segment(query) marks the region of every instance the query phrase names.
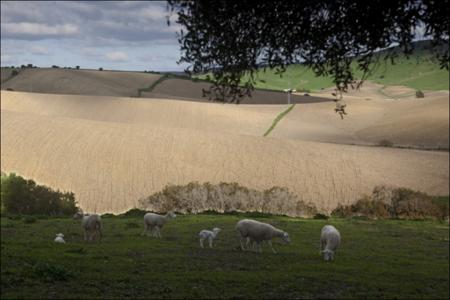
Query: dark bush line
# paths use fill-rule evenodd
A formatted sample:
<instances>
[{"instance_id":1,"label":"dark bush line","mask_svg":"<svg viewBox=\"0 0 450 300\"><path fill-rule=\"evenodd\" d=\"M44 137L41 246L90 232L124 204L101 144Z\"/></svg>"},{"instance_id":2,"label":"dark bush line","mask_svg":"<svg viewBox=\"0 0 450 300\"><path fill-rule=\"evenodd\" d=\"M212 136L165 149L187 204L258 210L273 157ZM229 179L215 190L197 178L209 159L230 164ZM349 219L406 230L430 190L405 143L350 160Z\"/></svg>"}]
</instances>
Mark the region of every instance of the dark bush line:
<instances>
[{"instance_id":1,"label":"dark bush line","mask_svg":"<svg viewBox=\"0 0 450 300\"><path fill-rule=\"evenodd\" d=\"M59 190L55 191L46 186L37 184L32 180L25 179L12 173L7 176L6 175L1 177L1 207L2 213L24 215L48 215L53 216L72 215L78 211L78 207L76 206L75 195L71 192L60 192Z\"/></svg>"},{"instance_id":2,"label":"dark bush line","mask_svg":"<svg viewBox=\"0 0 450 300\"><path fill-rule=\"evenodd\" d=\"M370 219L422 219L431 218L441 220L448 219L449 213L448 197L446 197L446 201L442 199L438 200L424 193L405 188L391 188L384 186L380 186L375 188L370 196L366 195L355 203L350 205L340 205L330 214L335 217L366 217Z\"/></svg>"}]
</instances>

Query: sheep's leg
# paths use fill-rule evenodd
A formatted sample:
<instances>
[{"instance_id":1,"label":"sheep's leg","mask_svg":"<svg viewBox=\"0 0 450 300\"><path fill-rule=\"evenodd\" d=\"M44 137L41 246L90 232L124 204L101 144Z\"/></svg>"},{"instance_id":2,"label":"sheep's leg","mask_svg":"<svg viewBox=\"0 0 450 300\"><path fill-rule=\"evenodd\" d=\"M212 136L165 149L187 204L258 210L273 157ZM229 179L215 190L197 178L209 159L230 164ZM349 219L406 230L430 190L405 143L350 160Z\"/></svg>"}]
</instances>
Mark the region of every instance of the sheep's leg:
<instances>
[{"instance_id":1,"label":"sheep's leg","mask_svg":"<svg viewBox=\"0 0 450 300\"><path fill-rule=\"evenodd\" d=\"M210 236L209 241L209 247L212 248L212 239Z\"/></svg>"},{"instance_id":2,"label":"sheep's leg","mask_svg":"<svg viewBox=\"0 0 450 300\"><path fill-rule=\"evenodd\" d=\"M141 235L143 236L146 235L148 236L148 226L145 222L144 224L144 230Z\"/></svg>"},{"instance_id":3,"label":"sheep's leg","mask_svg":"<svg viewBox=\"0 0 450 300\"><path fill-rule=\"evenodd\" d=\"M260 253L262 253L262 244L261 246L262 242L261 241L257 241L259 242L256 242L258 251Z\"/></svg>"},{"instance_id":4,"label":"sheep's leg","mask_svg":"<svg viewBox=\"0 0 450 300\"><path fill-rule=\"evenodd\" d=\"M240 239L241 250L244 251L246 250L244 246L243 240L245 239L241 236Z\"/></svg>"},{"instance_id":5,"label":"sheep's leg","mask_svg":"<svg viewBox=\"0 0 450 300\"><path fill-rule=\"evenodd\" d=\"M273 247L272 242L271 240L268 240L268 243L272 250L274 254L278 254L277 253Z\"/></svg>"},{"instance_id":6,"label":"sheep's leg","mask_svg":"<svg viewBox=\"0 0 450 300\"><path fill-rule=\"evenodd\" d=\"M320 242L320 247L319 254L322 254L322 250L323 251L325 247L325 242L326 244L325 240L321 239Z\"/></svg>"},{"instance_id":7,"label":"sheep's leg","mask_svg":"<svg viewBox=\"0 0 450 300\"><path fill-rule=\"evenodd\" d=\"M157 234L157 237L160 238L161 238L161 236L160 227L158 226L156 226L157 232L156 230Z\"/></svg>"},{"instance_id":8,"label":"sheep's leg","mask_svg":"<svg viewBox=\"0 0 450 300\"><path fill-rule=\"evenodd\" d=\"M203 243L203 239L201 238L199 239L200 245L201 246L199 247L204 248Z\"/></svg>"}]
</instances>

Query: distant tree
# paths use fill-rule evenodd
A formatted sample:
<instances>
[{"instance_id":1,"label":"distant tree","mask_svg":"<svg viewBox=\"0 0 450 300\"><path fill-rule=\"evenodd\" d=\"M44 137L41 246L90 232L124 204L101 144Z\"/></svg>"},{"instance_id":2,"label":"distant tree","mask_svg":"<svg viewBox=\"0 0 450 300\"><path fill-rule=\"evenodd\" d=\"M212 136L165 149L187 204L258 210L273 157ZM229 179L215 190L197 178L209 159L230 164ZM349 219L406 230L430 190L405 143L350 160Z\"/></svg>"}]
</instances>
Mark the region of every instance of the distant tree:
<instances>
[{"instance_id":1,"label":"distant tree","mask_svg":"<svg viewBox=\"0 0 450 300\"><path fill-rule=\"evenodd\" d=\"M46 186L38 185L32 180L27 180L13 173L6 176L1 176L1 205L2 209L9 213L20 214L28 214L69 215L74 214L78 210L75 199L74 194L70 192L65 192L55 191Z\"/></svg>"},{"instance_id":2,"label":"distant tree","mask_svg":"<svg viewBox=\"0 0 450 300\"><path fill-rule=\"evenodd\" d=\"M60 67L56 65L52 65L52 68L58 68Z\"/></svg>"},{"instance_id":3,"label":"distant tree","mask_svg":"<svg viewBox=\"0 0 450 300\"><path fill-rule=\"evenodd\" d=\"M27 67L25 65L21 65L21 69L23 69Z\"/></svg>"},{"instance_id":4,"label":"distant tree","mask_svg":"<svg viewBox=\"0 0 450 300\"><path fill-rule=\"evenodd\" d=\"M27 68L33 68L33 64L27 64Z\"/></svg>"},{"instance_id":5,"label":"distant tree","mask_svg":"<svg viewBox=\"0 0 450 300\"><path fill-rule=\"evenodd\" d=\"M97 70L102 71L103 71L103 68L101 67Z\"/></svg>"},{"instance_id":6,"label":"distant tree","mask_svg":"<svg viewBox=\"0 0 450 300\"><path fill-rule=\"evenodd\" d=\"M78 66L74 67L78 70L80 69L80 66L76 65Z\"/></svg>"},{"instance_id":7,"label":"distant tree","mask_svg":"<svg viewBox=\"0 0 450 300\"><path fill-rule=\"evenodd\" d=\"M203 0L194 1L168 0L169 13L178 12L178 22L183 28L179 34L182 56L179 62L189 64L187 72L212 74L214 83L206 93L212 100L238 102L241 97L250 94L256 81L255 72L261 67L275 68L278 74L284 73L287 64L302 63L312 69L317 76L331 76L337 89L344 92L355 83L355 72L351 62L356 62L358 70L363 74L357 88L366 78L379 57L373 54L377 51L397 43L404 54L409 55L413 52L412 43L415 35L414 30L422 27L426 36L433 39L432 45L434 49L441 49L444 44L445 49L436 53L442 68L449 68L449 57L448 46L450 17L448 0L350 1L346 0L326 1L305 1L295 0L253 2L232 0L215 2ZM384 59L393 63L399 51L389 51ZM244 75L248 75L246 82L241 82Z\"/></svg>"}]
</instances>

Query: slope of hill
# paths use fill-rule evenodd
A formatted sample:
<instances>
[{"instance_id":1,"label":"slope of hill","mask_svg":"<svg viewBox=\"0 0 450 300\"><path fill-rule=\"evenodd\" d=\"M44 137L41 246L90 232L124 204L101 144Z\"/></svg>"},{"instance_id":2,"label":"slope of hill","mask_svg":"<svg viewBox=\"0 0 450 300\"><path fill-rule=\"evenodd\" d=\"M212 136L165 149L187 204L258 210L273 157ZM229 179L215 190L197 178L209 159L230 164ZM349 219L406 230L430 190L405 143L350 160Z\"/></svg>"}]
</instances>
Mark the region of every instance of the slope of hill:
<instances>
[{"instance_id":1,"label":"slope of hill","mask_svg":"<svg viewBox=\"0 0 450 300\"><path fill-rule=\"evenodd\" d=\"M430 50L428 40L414 43L416 50L409 59L400 53L394 65L384 60L384 51L379 52L380 64L376 65L368 78L370 81L384 85L400 85L409 87L414 89L429 90L449 90L449 71L444 69L440 69L439 63ZM258 80L255 87L269 89L282 90L290 87L299 90L311 90L318 91L323 88L327 88L334 85L330 77L316 77L314 73L303 65L297 64L288 66L285 73L282 76L276 75L274 70L267 69L265 72L262 68L257 74ZM356 77L360 77L361 73L356 71Z\"/></svg>"},{"instance_id":2,"label":"slope of hill","mask_svg":"<svg viewBox=\"0 0 450 300\"><path fill-rule=\"evenodd\" d=\"M36 68L34 69L24 69L15 77L8 80L1 85L2 91L9 88L18 91L40 93L65 94L93 95L106 96L121 96L136 97L139 89L150 85L162 75L157 74L137 72L111 71L83 70L50 68L52 69ZM6 77L6 71L2 70L2 77L4 71Z\"/></svg>"},{"instance_id":3,"label":"slope of hill","mask_svg":"<svg viewBox=\"0 0 450 300\"><path fill-rule=\"evenodd\" d=\"M167 184L186 184L193 181L217 183L224 182L236 182L247 187L262 190L274 186L287 187L303 201L313 203L321 210L329 212L339 203L349 203L381 184L406 187L437 195L446 195L449 191L449 153L329 144L282 138L260 137L280 109L277 105L259 106L208 104L163 100L147 101L140 99L55 95L42 95L1 91L1 163L3 171L14 172L55 188L73 191L84 210L91 212L123 212L137 205L139 199L161 190Z\"/></svg>"},{"instance_id":4,"label":"slope of hill","mask_svg":"<svg viewBox=\"0 0 450 300\"><path fill-rule=\"evenodd\" d=\"M367 83L360 91L351 91L345 98L347 115L342 121L334 111L334 103L305 104L294 108L272 132L270 136L314 141L353 144L364 144L377 145L384 140L392 142L394 146L431 149L449 149L449 93L444 91L425 92L425 98L415 99L414 91L403 88L390 88L385 92L392 96L402 94L395 100L379 94L380 85ZM322 97L332 97L328 91L316 94Z\"/></svg>"}]
</instances>

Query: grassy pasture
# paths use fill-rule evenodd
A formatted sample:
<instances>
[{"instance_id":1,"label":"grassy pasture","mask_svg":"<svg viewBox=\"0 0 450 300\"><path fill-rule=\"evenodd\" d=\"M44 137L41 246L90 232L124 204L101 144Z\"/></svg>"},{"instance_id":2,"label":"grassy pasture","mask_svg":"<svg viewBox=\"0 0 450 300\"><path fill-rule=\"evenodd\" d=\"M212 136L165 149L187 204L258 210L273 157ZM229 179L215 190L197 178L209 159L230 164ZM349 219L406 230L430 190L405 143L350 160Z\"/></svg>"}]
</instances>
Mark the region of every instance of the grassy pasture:
<instances>
[{"instance_id":1,"label":"grassy pasture","mask_svg":"<svg viewBox=\"0 0 450 300\"><path fill-rule=\"evenodd\" d=\"M86 244L82 240L82 233L79 222L66 218L37 219L35 223L28 223L23 219L1 217L1 298L221 298L393 298L408 299L419 298L440 299L449 297L449 223L432 221L417 221L344 219L312 220L282 217L255 218L270 223L290 233L292 241L288 246L275 241L274 246L280 253L272 254L268 246L263 244L263 254L239 251L234 225L244 215L180 215L169 222L163 230L161 240L142 236L142 217L103 217L104 238L101 243ZM334 262L325 263L318 254L320 228L326 224L333 224L341 231L343 242ZM215 226L222 228L215 243L215 249L199 249L197 234L201 229L211 228ZM64 233L67 244L55 244L53 240L57 232Z\"/></svg>"}]
</instances>

